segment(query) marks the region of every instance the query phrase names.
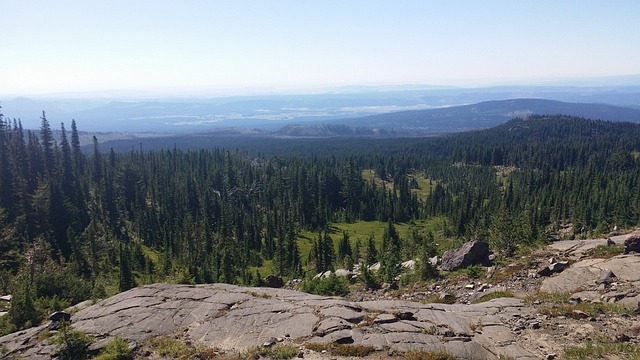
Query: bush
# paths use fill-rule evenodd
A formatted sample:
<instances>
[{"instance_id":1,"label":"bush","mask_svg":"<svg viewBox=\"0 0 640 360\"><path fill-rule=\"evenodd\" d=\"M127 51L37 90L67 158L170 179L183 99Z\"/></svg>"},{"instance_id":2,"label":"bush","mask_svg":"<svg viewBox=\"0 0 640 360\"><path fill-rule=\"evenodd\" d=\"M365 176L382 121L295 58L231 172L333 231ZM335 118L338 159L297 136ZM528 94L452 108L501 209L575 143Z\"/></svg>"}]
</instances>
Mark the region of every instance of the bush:
<instances>
[{"instance_id":1,"label":"bush","mask_svg":"<svg viewBox=\"0 0 640 360\"><path fill-rule=\"evenodd\" d=\"M79 360L85 359L87 356L87 349L93 340L88 335L83 332L73 330L73 328L68 323L64 322L60 326L58 334L50 340L52 344L58 345L58 355L60 359Z\"/></svg>"},{"instance_id":2,"label":"bush","mask_svg":"<svg viewBox=\"0 0 640 360\"><path fill-rule=\"evenodd\" d=\"M368 268L366 264L361 265L361 271L358 278L364 284L365 288L370 289L378 289L380 286L380 282L376 275L372 272Z\"/></svg>"},{"instance_id":3,"label":"bush","mask_svg":"<svg viewBox=\"0 0 640 360\"><path fill-rule=\"evenodd\" d=\"M267 357L276 360L283 360L290 359L297 356L299 352L298 347L293 345L281 345L262 349L258 352L260 356Z\"/></svg>"},{"instance_id":4,"label":"bush","mask_svg":"<svg viewBox=\"0 0 640 360\"><path fill-rule=\"evenodd\" d=\"M128 360L133 359L133 356L126 341L119 337L117 337L105 346L105 347L95 359L98 360Z\"/></svg>"},{"instance_id":5,"label":"bush","mask_svg":"<svg viewBox=\"0 0 640 360\"><path fill-rule=\"evenodd\" d=\"M333 272L327 277L308 280L301 284L301 289L302 291L314 294L328 296L346 296L349 292L349 283L345 278L336 276Z\"/></svg>"}]
</instances>

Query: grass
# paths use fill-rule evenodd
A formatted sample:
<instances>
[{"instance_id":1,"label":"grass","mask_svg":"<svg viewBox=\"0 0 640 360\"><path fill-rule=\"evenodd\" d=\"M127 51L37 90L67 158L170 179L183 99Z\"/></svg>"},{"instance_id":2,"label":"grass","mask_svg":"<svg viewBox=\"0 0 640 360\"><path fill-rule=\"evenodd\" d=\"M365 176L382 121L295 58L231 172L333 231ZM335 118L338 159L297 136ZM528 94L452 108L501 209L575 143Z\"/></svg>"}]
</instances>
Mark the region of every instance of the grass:
<instances>
[{"instance_id":1,"label":"grass","mask_svg":"<svg viewBox=\"0 0 640 360\"><path fill-rule=\"evenodd\" d=\"M458 358L451 354L446 352L441 351L435 352L431 352L419 350L412 350L405 353L401 358L407 360L457 360Z\"/></svg>"},{"instance_id":2,"label":"grass","mask_svg":"<svg viewBox=\"0 0 640 360\"><path fill-rule=\"evenodd\" d=\"M623 245L609 245L611 246L603 245L598 245L598 246L586 252L586 255L591 258L599 258L608 259L615 256L619 255L623 253Z\"/></svg>"},{"instance_id":3,"label":"grass","mask_svg":"<svg viewBox=\"0 0 640 360\"><path fill-rule=\"evenodd\" d=\"M595 303L583 302L576 304L569 303L570 294L566 293L551 293L539 292L528 296L524 299L525 303L530 305L537 301L541 304L539 310L541 314L556 317L562 316L569 317L578 318L582 316L581 312L585 313L590 316L607 313L610 314L634 314L632 311L618 304L602 303Z\"/></svg>"},{"instance_id":4,"label":"grass","mask_svg":"<svg viewBox=\"0 0 640 360\"><path fill-rule=\"evenodd\" d=\"M157 337L150 340L150 345L160 356L175 359L182 359L184 360L196 358L201 359L212 359L217 356L213 349L200 345L190 346L176 339L168 337Z\"/></svg>"},{"instance_id":5,"label":"grass","mask_svg":"<svg viewBox=\"0 0 640 360\"><path fill-rule=\"evenodd\" d=\"M578 304L570 304L566 303L546 305L541 307L539 310L541 314L555 317L562 316L578 318L581 316L581 312L588 314L590 316L594 316L600 314L633 314L633 311L626 308L618 304L600 303L593 304L591 303L583 302Z\"/></svg>"},{"instance_id":6,"label":"grass","mask_svg":"<svg viewBox=\"0 0 640 360\"><path fill-rule=\"evenodd\" d=\"M571 294L567 293L554 293L540 292L536 292L536 293L528 295L524 298L524 302L529 305L533 304L536 301L543 303L548 302L557 303L568 302L569 298L570 298Z\"/></svg>"},{"instance_id":7,"label":"grass","mask_svg":"<svg viewBox=\"0 0 640 360\"><path fill-rule=\"evenodd\" d=\"M409 176L417 181L419 189L413 189L412 191L417 194L418 197L423 200L426 200L431 192L435 189L437 183L434 181L424 177L423 174L411 174Z\"/></svg>"},{"instance_id":8,"label":"grass","mask_svg":"<svg viewBox=\"0 0 640 360\"><path fill-rule=\"evenodd\" d=\"M334 243L334 248L337 249L344 232L348 233L352 244L359 240L361 247L363 253L370 234L373 234L378 248L382 245L382 238L388 222L376 221L366 222L360 221L352 223L334 223L330 225L330 231L329 235ZM413 228L426 232L432 231L436 233L438 228L442 226L443 218L434 218L429 220L420 220L413 223L396 223L394 225L401 238L408 239ZM314 232L302 231L298 236L298 244L300 251L302 262L305 263L314 241L318 238L318 233Z\"/></svg>"},{"instance_id":9,"label":"grass","mask_svg":"<svg viewBox=\"0 0 640 360\"><path fill-rule=\"evenodd\" d=\"M608 340L601 340L599 341L589 341L580 345L569 346L564 349L561 359L565 360L582 359L623 359L640 360L640 348L636 345L632 343L612 342Z\"/></svg>"},{"instance_id":10,"label":"grass","mask_svg":"<svg viewBox=\"0 0 640 360\"><path fill-rule=\"evenodd\" d=\"M472 303L475 304L486 302L497 298L503 298L507 297L510 298L515 297L513 293L509 291L495 291L490 293L489 293L473 301Z\"/></svg>"},{"instance_id":11,"label":"grass","mask_svg":"<svg viewBox=\"0 0 640 360\"><path fill-rule=\"evenodd\" d=\"M435 293L421 301L421 302L425 304L436 303L448 304L452 304L456 302L456 297L454 296L448 297L448 300L444 300L440 298L440 294Z\"/></svg>"},{"instance_id":12,"label":"grass","mask_svg":"<svg viewBox=\"0 0 640 360\"><path fill-rule=\"evenodd\" d=\"M257 354L263 357L268 357L275 360L279 360L290 359L296 357L299 352L298 346L293 345L280 345L271 347L264 348L264 347L253 351L254 354Z\"/></svg>"},{"instance_id":13,"label":"grass","mask_svg":"<svg viewBox=\"0 0 640 360\"><path fill-rule=\"evenodd\" d=\"M133 359L133 355L131 351L127 342L120 337L116 337L116 338L107 344L97 357L93 358L96 360L126 360Z\"/></svg>"},{"instance_id":14,"label":"grass","mask_svg":"<svg viewBox=\"0 0 640 360\"><path fill-rule=\"evenodd\" d=\"M317 352L327 351L333 356L356 357L365 357L374 352L374 347L365 345L342 344L328 343L325 344L321 343L310 343L305 345L305 348Z\"/></svg>"}]
</instances>

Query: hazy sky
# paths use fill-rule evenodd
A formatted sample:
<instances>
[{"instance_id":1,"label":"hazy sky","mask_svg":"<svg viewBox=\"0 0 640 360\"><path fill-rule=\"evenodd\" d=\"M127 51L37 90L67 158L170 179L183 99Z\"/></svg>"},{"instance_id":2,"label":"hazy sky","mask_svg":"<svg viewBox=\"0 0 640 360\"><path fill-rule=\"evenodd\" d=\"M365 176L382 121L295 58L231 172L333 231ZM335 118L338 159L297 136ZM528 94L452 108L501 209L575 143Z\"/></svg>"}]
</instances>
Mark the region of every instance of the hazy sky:
<instances>
[{"instance_id":1,"label":"hazy sky","mask_svg":"<svg viewBox=\"0 0 640 360\"><path fill-rule=\"evenodd\" d=\"M88 1L66 0L0 0L0 94L28 94L112 90L134 90L168 92L243 91L239 89L290 90L353 84L439 84L468 86L591 76L640 74L640 1L566 1L562 0L544 1L426 1L318 0L194 1L122 0Z\"/></svg>"}]
</instances>

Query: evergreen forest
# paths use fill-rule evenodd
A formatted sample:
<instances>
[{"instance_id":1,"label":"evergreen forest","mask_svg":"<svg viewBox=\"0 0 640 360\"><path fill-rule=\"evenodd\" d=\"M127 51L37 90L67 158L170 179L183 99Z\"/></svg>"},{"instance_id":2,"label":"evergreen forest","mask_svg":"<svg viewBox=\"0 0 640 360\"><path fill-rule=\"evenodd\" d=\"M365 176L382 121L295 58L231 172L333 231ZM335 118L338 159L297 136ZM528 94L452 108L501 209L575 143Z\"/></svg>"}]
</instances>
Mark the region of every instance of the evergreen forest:
<instances>
[{"instance_id":1,"label":"evergreen forest","mask_svg":"<svg viewBox=\"0 0 640 360\"><path fill-rule=\"evenodd\" d=\"M71 121L69 130L61 123L57 137L43 111L40 130L24 130L19 120L0 117L0 293L14 295L8 316L0 318L0 334L37 324L50 312L89 299L100 298L151 282L206 283L220 282L261 286L266 275L278 275L286 279L310 279L319 272L380 262L379 279L392 280L398 275L398 263L413 258L423 263L427 257L442 253L442 244L457 244L470 239L484 239L502 256L511 256L520 248L544 243L571 223L574 237L604 236L615 228L628 229L640 225L640 124L597 121L565 116L533 116L526 119L515 119L491 129L427 138L386 139L358 138L252 140L239 146L189 148L167 147L159 150L133 149L125 151L103 148L95 136L92 151L82 151L76 121ZM385 223L383 234L371 233L366 241L354 240L348 231L336 233L334 224L368 224ZM410 224L411 232L402 234L397 229ZM437 275L424 267L423 279Z\"/></svg>"}]
</instances>

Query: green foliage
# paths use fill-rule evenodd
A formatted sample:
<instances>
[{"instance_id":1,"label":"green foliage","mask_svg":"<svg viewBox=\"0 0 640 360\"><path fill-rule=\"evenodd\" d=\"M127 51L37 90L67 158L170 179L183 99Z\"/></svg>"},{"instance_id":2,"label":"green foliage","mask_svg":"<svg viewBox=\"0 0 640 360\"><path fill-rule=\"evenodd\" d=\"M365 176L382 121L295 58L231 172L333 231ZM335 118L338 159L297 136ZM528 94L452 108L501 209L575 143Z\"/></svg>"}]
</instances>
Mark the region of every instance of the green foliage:
<instances>
[{"instance_id":1,"label":"green foliage","mask_svg":"<svg viewBox=\"0 0 640 360\"><path fill-rule=\"evenodd\" d=\"M294 345L279 345L275 346L269 347L264 347L257 351L259 355L264 357L268 357L275 360L283 360L290 359L296 357L299 352L298 347Z\"/></svg>"},{"instance_id":2,"label":"green foliage","mask_svg":"<svg viewBox=\"0 0 640 360\"><path fill-rule=\"evenodd\" d=\"M637 360L640 359L640 349L637 345L630 342L613 342L607 339L601 339L595 341L591 340L579 345L567 346L564 350L560 358L564 360L579 359L598 359L613 358Z\"/></svg>"},{"instance_id":3,"label":"green foliage","mask_svg":"<svg viewBox=\"0 0 640 360\"><path fill-rule=\"evenodd\" d=\"M634 312L619 304L582 302L577 304L569 302L570 294L566 293L551 293L539 292L528 296L524 299L525 303L530 304L536 302L540 303L539 313L555 317L561 316L570 317L581 317L584 312L591 317L599 314L627 314L631 315Z\"/></svg>"},{"instance_id":4,"label":"green foliage","mask_svg":"<svg viewBox=\"0 0 640 360\"><path fill-rule=\"evenodd\" d=\"M349 292L349 283L345 278L336 276L335 273L331 273L328 277L317 278L304 281L301 285L301 289L302 291L314 294L328 296L346 296Z\"/></svg>"},{"instance_id":5,"label":"green foliage","mask_svg":"<svg viewBox=\"0 0 640 360\"><path fill-rule=\"evenodd\" d=\"M38 325L43 318L43 314L36 309L33 299L34 294L27 282L20 282L14 293L11 302L11 306L8 312L7 316L9 319L11 324L10 328L16 330Z\"/></svg>"},{"instance_id":6,"label":"green foliage","mask_svg":"<svg viewBox=\"0 0 640 360\"><path fill-rule=\"evenodd\" d=\"M131 351L127 342L120 337L116 337L103 348L99 355L94 358L96 360L128 360L133 359L133 355Z\"/></svg>"},{"instance_id":7,"label":"green foliage","mask_svg":"<svg viewBox=\"0 0 640 360\"><path fill-rule=\"evenodd\" d=\"M486 272L486 270L483 266L479 265L472 265L463 269L463 272L471 279L479 279L485 276Z\"/></svg>"},{"instance_id":8,"label":"green foliage","mask_svg":"<svg viewBox=\"0 0 640 360\"><path fill-rule=\"evenodd\" d=\"M87 349L93 340L85 333L79 331L73 330L72 326L64 322L63 322L60 327L57 334L49 341L57 346L59 358L65 360L79 360L87 358Z\"/></svg>"},{"instance_id":9,"label":"green foliage","mask_svg":"<svg viewBox=\"0 0 640 360\"><path fill-rule=\"evenodd\" d=\"M158 337L151 340L151 345L158 354L163 357L167 357L175 359L183 358L187 358L191 354L191 350L189 346L182 342L170 337Z\"/></svg>"},{"instance_id":10,"label":"green foliage","mask_svg":"<svg viewBox=\"0 0 640 360\"><path fill-rule=\"evenodd\" d=\"M605 259L613 257L619 255L623 253L623 245L598 245L598 246L586 252L586 255L592 258L605 258Z\"/></svg>"},{"instance_id":11,"label":"green foliage","mask_svg":"<svg viewBox=\"0 0 640 360\"><path fill-rule=\"evenodd\" d=\"M366 289L379 289L381 282L378 278L376 274L370 270L367 264L362 264L358 278L363 284Z\"/></svg>"},{"instance_id":12,"label":"green foliage","mask_svg":"<svg viewBox=\"0 0 640 360\"><path fill-rule=\"evenodd\" d=\"M72 122L70 142L63 127L55 133L42 113L41 131L24 133L19 120L10 124L0 115L0 290L18 297L7 328L18 328L39 322L43 311L92 298L99 298L151 281L258 283L254 270L292 278L359 263L361 254L366 265L381 261L380 279L390 282L398 277L400 259L419 259L419 277L426 281L438 274L424 260L457 239L486 238L506 256L541 240L564 224L572 223L583 238L616 226L634 228L640 217L640 187L635 185L640 175L640 125L602 122L562 116L533 116L526 120L516 119L493 129L425 139L268 139L241 146L219 139L237 151L208 146L204 149L140 149L103 152L96 137L91 155L81 153L77 126ZM365 284L373 286L378 280L366 275Z\"/></svg>"},{"instance_id":13,"label":"green foliage","mask_svg":"<svg viewBox=\"0 0 640 360\"><path fill-rule=\"evenodd\" d=\"M449 353L440 351L441 352L432 352L421 350L411 350L402 355L402 359L407 360L457 360L458 358L453 355Z\"/></svg>"}]
</instances>

